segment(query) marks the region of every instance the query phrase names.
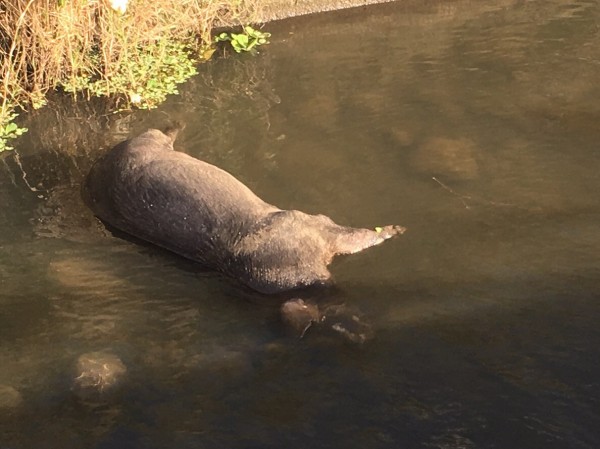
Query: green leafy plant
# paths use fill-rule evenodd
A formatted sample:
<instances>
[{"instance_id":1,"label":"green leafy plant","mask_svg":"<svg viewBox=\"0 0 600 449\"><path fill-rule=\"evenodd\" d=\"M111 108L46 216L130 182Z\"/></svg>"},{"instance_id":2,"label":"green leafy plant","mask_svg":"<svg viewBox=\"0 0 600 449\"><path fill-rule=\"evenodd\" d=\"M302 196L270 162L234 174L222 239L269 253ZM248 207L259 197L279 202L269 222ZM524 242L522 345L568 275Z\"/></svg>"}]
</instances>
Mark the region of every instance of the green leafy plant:
<instances>
[{"instance_id":1,"label":"green leafy plant","mask_svg":"<svg viewBox=\"0 0 600 449\"><path fill-rule=\"evenodd\" d=\"M184 43L164 39L137 49L121 59L110 77L93 80L89 75L79 75L62 84L66 92L74 92L85 90L95 96L107 96L126 93L128 103L132 104L141 109L150 109L155 107L166 99L167 95L179 93L176 86L197 73L195 65L197 63Z\"/></svg>"},{"instance_id":2,"label":"green leafy plant","mask_svg":"<svg viewBox=\"0 0 600 449\"><path fill-rule=\"evenodd\" d=\"M11 107L9 111L9 106L5 104L2 111L0 113L0 153L6 150L11 150L14 148L8 144L9 140L19 137L27 131L27 128L20 128L13 120L19 115L13 111Z\"/></svg>"},{"instance_id":3,"label":"green leafy plant","mask_svg":"<svg viewBox=\"0 0 600 449\"><path fill-rule=\"evenodd\" d=\"M177 92L177 84L195 74L195 63L210 58L213 48L212 27L217 22L251 23L260 9L254 0L185 1L127 0L96 1L88 0L51 0L47 1L25 0L0 1L0 103L5 104L9 100L24 111L43 107L46 102L46 93L60 86L73 93L82 91L88 95L115 96L126 101L127 105L123 107L123 101L115 103L118 108L134 106L145 108L155 107L169 94ZM0 111L0 127L8 123L3 105ZM12 129L2 131L11 135L16 131ZM168 60L162 64L163 55ZM182 43L179 48L173 43Z\"/></svg>"},{"instance_id":4,"label":"green leafy plant","mask_svg":"<svg viewBox=\"0 0 600 449\"><path fill-rule=\"evenodd\" d=\"M262 32L253 28L250 26L245 26L242 33L239 34L231 32L231 33L224 32L215 37L215 42L230 42L231 46L237 53L241 53L243 51L247 52L252 51L255 47L269 43L268 38L272 35L267 32Z\"/></svg>"}]
</instances>

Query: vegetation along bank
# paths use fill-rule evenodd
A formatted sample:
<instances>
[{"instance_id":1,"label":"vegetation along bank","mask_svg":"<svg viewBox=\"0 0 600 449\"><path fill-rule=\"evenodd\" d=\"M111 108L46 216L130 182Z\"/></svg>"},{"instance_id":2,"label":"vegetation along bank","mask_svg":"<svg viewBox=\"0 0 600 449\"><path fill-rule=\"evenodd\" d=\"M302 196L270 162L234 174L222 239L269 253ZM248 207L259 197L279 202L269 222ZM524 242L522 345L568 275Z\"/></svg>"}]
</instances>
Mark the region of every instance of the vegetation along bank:
<instances>
[{"instance_id":1,"label":"vegetation along bank","mask_svg":"<svg viewBox=\"0 0 600 449\"><path fill-rule=\"evenodd\" d=\"M169 94L177 93L177 85L195 74L198 63L211 57L218 42L229 43L236 52L253 51L257 46L267 43L269 33L247 25L304 14L382 2L387 0L90 0L12 0L0 2L0 152L11 148L10 141L27 131L15 122L19 112L44 107L48 91L58 90L78 96L110 97L114 102L114 110L157 107ZM212 37L214 28L227 28L231 30Z\"/></svg>"}]
</instances>

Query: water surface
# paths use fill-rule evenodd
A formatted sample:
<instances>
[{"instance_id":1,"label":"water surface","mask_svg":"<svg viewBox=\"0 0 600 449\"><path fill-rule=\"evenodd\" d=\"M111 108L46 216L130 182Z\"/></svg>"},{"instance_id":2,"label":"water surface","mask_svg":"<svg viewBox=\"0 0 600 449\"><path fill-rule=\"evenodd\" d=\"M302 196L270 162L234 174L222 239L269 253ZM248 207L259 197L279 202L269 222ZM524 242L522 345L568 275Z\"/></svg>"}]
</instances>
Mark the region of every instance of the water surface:
<instances>
[{"instance_id":1,"label":"water surface","mask_svg":"<svg viewBox=\"0 0 600 449\"><path fill-rule=\"evenodd\" d=\"M269 24L274 40L258 54L221 58L199 67L200 74L156 112L107 117L100 104L58 105L31 118L29 135L0 160L0 448L301 448L596 448L600 446L600 228L599 163L600 119L600 11L596 1L408 1ZM127 136L176 119L188 124L176 144L180 150L229 170L264 199L279 206L330 215L338 223L368 227L396 223L409 228L405 236L364 253L336 261L332 268L339 287L334 296L371 323L375 338L359 346L314 329L302 341L287 337L277 320L277 305L225 278L162 251L111 235L91 216L79 199L80 180L100 152ZM84 401L72 391L77 357L89 351L107 351L120 357L128 371L116 392Z\"/></svg>"}]
</instances>

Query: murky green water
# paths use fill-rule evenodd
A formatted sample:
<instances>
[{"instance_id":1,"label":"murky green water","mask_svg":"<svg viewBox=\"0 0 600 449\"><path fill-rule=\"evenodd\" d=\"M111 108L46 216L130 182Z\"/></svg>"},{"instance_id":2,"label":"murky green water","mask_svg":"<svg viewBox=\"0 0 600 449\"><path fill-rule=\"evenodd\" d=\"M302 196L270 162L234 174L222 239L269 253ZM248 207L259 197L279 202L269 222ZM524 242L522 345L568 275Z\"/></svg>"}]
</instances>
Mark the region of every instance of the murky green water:
<instances>
[{"instance_id":1,"label":"murky green water","mask_svg":"<svg viewBox=\"0 0 600 449\"><path fill-rule=\"evenodd\" d=\"M465 1L413 1L270 24L275 39L260 55L223 58L200 67L201 74L158 111L117 119L94 105L58 106L31 119L29 137L19 142L18 151L0 159L0 448L538 448L596 448L600 446L600 148L600 9L596 1ZM281 207L328 214L340 223L369 227L396 222L409 228L405 236L362 254L336 261L333 268L339 288L335 297L370 320L375 337L360 347L312 330L300 342L286 336L277 320L276 306L230 281L169 254L108 235L79 200L79 182L98 153L126 136L176 119L188 124L177 143L180 149L229 170L266 200ZM82 400L72 389L79 355L100 350L119 356L128 370L115 391Z\"/></svg>"}]
</instances>

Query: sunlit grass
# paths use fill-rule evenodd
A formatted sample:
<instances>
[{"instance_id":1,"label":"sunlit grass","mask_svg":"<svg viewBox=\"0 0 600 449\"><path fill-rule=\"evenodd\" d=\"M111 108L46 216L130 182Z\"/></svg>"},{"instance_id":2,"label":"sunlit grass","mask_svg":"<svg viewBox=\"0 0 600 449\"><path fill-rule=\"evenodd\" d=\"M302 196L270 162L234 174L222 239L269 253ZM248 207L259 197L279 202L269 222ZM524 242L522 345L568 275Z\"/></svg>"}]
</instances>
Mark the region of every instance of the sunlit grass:
<instances>
[{"instance_id":1,"label":"sunlit grass","mask_svg":"<svg viewBox=\"0 0 600 449\"><path fill-rule=\"evenodd\" d=\"M15 111L43 107L47 91L58 88L76 94L117 96L120 109L133 106L145 108L154 107L163 100L167 94L176 92L176 85L195 73L194 63L210 53L205 49L211 45L210 33L215 23L249 23L256 12L256 0L13 0L0 3L0 93L2 100L0 107L0 140L15 137L20 131L12 126L2 136L1 131L15 119ZM5 144L0 150L9 147Z\"/></svg>"}]
</instances>

